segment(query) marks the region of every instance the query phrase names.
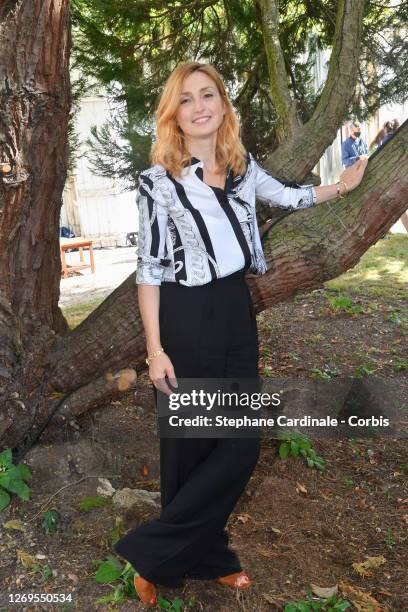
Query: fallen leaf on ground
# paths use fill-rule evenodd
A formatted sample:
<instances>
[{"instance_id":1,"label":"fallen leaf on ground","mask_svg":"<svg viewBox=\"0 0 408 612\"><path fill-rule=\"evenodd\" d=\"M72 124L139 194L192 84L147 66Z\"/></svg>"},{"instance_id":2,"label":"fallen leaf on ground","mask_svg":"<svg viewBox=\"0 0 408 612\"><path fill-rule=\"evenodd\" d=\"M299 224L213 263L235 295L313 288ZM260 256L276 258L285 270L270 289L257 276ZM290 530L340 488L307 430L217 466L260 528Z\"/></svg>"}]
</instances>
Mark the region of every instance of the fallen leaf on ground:
<instances>
[{"instance_id":1,"label":"fallen leaf on ground","mask_svg":"<svg viewBox=\"0 0 408 612\"><path fill-rule=\"evenodd\" d=\"M331 587L321 587L312 583L310 585L313 593L319 597L322 598L328 598L338 593L338 586L337 584Z\"/></svg>"},{"instance_id":2,"label":"fallen leaf on ground","mask_svg":"<svg viewBox=\"0 0 408 612\"><path fill-rule=\"evenodd\" d=\"M343 596L353 604L358 612L388 612L388 608L382 605L368 593L363 591L344 582L340 582L339 585Z\"/></svg>"},{"instance_id":3,"label":"fallen leaf on ground","mask_svg":"<svg viewBox=\"0 0 408 612\"><path fill-rule=\"evenodd\" d=\"M281 609L281 605L286 599L287 598L283 595L272 595L264 593L262 596L267 602L276 606L280 609Z\"/></svg>"},{"instance_id":4,"label":"fallen leaf on ground","mask_svg":"<svg viewBox=\"0 0 408 612\"><path fill-rule=\"evenodd\" d=\"M19 530L24 532L25 531L25 527L23 525L22 521L18 519L14 519L16 520L10 520L2 524L5 529L12 529Z\"/></svg>"},{"instance_id":5,"label":"fallen leaf on ground","mask_svg":"<svg viewBox=\"0 0 408 612\"><path fill-rule=\"evenodd\" d=\"M330 489L321 489L320 492L321 495L325 500L330 501L332 498L333 493L332 492Z\"/></svg>"},{"instance_id":6,"label":"fallen leaf on ground","mask_svg":"<svg viewBox=\"0 0 408 612\"><path fill-rule=\"evenodd\" d=\"M75 583L77 583L79 579L77 575L75 574L70 574L72 573L68 574L68 578L74 582Z\"/></svg>"},{"instance_id":7,"label":"fallen leaf on ground","mask_svg":"<svg viewBox=\"0 0 408 612\"><path fill-rule=\"evenodd\" d=\"M376 557L368 557L364 562L358 563L353 563L352 566L360 575L365 576L372 576L372 572L369 570L378 568L386 562L385 556L380 556Z\"/></svg>"},{"instance_id":8,"label":"fallen leaf on ground","mask_svg":"<svg viewBox=\"0 0 408 612\"><path fill-rule=\"evenodd\" d=\"M241 514L237 516L237 520L244 524L251 520L251 516L248 514Z\"/></svg>"},{"instance_id":9,"label":"fallen leaf on ground","mask_svg":"<svg viewBox=\"0 0 408 612\"><path fill-rule=\"evenodd\" d=\"M386 590L388 589L378 589L378 592L382 594L380 595L386 595L388 597L392 597L392 593L389 593L391 592Z\"/></svg>"},{"instance_id":10,"label":"fallen leaf on ground","mask_svg":"<svg viewBox=\"0 0 408 612\"><path fill-rule=\"evenodd\" d=\"M34 556L33 556L29 554L25 551L21 549L17 549L16 553L19 560L21 562L23 566L27 568L31 568L32 567L38 563Z\"/></svg>"},{"instance_id":11,"label":"fallen leaf on ground","mask_svg":"<svg viewBox=\"0 0 408 612\"><path fill-rule=\"evenodd\" d=\"M296 491L299 493L307 494L307 489L304 485L300 483L296 483Z\"/></svg>"},{"instance_id":12,"label":"fallen leaf on ground","mask_svg":"<svg viewBox=\"0 0 408 612\"><path fill-rule=\"evenodd\" d=\"M379 588L378 593L380 593L388 597L392 597L394 595L391 592L385 589L380 589Z\"/></svg>"}]
</instances>

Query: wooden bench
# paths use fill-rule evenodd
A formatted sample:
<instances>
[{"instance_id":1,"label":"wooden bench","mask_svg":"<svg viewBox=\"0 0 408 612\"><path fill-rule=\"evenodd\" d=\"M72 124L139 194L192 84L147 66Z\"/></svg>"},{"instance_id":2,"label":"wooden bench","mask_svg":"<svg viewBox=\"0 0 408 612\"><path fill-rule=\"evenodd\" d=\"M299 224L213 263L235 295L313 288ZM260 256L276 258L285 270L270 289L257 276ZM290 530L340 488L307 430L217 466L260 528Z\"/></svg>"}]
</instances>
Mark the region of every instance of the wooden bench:
<instances>
[{"instance_id":1,"label":"wooden bench","mask_svg":"<svg viewBox=\"0 0 408 612\"><path fill-rule=\"evenodd\" d=\"M82 237L77 237L75 238L60 238L60 248L62 271L63 278L67 278L70 272L75 272L87 268L91 268L91 272L95 273L95 268L93 252L92 240L86 239ZM66 261L65 252L69 249L79 249L80 263L76 264L67 264ZM85 263L83 251L84 248L89 248L90 264Z\"/></svg>"}]
</instances>

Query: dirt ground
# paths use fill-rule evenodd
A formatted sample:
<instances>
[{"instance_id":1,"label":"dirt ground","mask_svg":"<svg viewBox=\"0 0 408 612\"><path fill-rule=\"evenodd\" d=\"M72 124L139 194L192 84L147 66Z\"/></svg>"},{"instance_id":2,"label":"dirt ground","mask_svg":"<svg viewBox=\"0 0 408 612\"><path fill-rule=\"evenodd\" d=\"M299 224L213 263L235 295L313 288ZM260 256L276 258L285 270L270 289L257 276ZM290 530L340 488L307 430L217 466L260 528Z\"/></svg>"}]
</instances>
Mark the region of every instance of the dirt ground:
<instances>
[{"instance_id":1,"label":"dirt ground","mask_svg":"<svg viewBox=\"0 0 408 612\"><path fill-rule=\"evenodd\" d=\"M311 583L327 588L338 584L344 598L358 602L357 592L369 594L378 603L350 609L401 612L408 611L408 459L406 436L315 440L314 449L327 460L324 472L309 468L300 458L279 459L277 441L265 436L257 468L229 521L230 542L255 584L251 589L238 594L212 582L187 580L183 589L160 589L160 595L168 599L196 597L195 609L217 612L282 610L287 603L304 597ZM109 592L111 587L96 583L94 560L113 554L112 539L158 514L147 506L134 506L125 511L110 504L84 512L79 505L83 497L96 494L99 476L107 478L116 490L126 487L158 491L158 442L152 390L145 374L139 378L137 389L109 405L67 423L57 422L44 433L40 445L31 450L25 461L33 470L32 500L22 503L15 497L0 521L22 519L24 531L1 528L0 609L142 610L140 603L132 598L119 605L97 606L96 600ZM318 376L352 375L358 368L366 375L394 381L403 411L408 414L406 365L408 322L407 303L371 298L357 300L358 313L334 312L328 305L328 290L320 290L258 315L261 354L260 373L268 377L287 375L300 378L310 378L312 368ZM72 605L14 606L9 603L10 592L73 593ZM56 534L46 535L41 526L43 511L55 507L62 517ZM361 573L352 566L373 556L386 559L379 567ZM36 572L23 552L37 559ZM47 566L53 571L52 577L37 568ZM51 503L43 507L56 491Z\"/></svg>"}]
</instances>

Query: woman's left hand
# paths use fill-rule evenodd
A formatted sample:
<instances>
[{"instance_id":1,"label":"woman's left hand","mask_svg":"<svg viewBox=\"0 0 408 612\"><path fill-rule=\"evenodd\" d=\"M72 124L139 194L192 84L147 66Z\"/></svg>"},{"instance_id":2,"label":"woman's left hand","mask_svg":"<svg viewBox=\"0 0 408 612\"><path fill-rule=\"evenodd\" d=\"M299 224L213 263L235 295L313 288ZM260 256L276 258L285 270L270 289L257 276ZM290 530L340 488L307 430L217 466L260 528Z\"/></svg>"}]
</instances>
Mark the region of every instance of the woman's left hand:
<instances>
[{"instance_id":1,"label":"woman's left hand","mask_svg":"<svg viewBox=\"0 0 408 612\"><path fill-rule=\"evenodd\" d=\"M364 173L366 167L368 162L368 156L364 155L361 155L357 162L351 166L347 167L341 174L339 180L346 183L349 191L354 189L361 183Z\"/></svg>"}]
</instances>

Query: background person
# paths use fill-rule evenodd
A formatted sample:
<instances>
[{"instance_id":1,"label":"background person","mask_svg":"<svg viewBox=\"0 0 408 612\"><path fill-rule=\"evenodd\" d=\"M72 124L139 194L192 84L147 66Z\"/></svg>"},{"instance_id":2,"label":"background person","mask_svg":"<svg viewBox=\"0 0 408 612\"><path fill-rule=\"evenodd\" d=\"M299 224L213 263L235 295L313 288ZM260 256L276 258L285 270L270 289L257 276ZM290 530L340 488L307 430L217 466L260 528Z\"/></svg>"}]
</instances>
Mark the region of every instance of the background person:
<instances>
[{"instance_id":1,"label":"background person","mask_svg":"<svg viewBox=\"0 0 408 612\"><path fill-rule=\"evenodd\" d=\"M353 165L359 160L361 156L366 156L368 153L367 143L361 138L361 127L359 122L355 121L350 124L350 135L342 144L342 162L345 167L348 167Z\"/></svg>"},{"instance_id":2,"label":"background person","mask_svg":"<svg viewBox=\"0 0 408 612\"><path fill-rule=\"evenodd\" d=\"M383 125L369 146L370 150L374 148L377 149L381 147L392 134L394 129L392 121L386 121Z\"/></svg>"},{"instance_id":3,"label":"background person","mask_svg":"<svg viewBox=\"0 0 408 612\"><path fill-rule=\"evenodd\" d=\"M393 137L395 133L398 129L400 125L399 120L395 119L388 123L392 124L391 125L391 129L389 129L382 140L380 144L380 148L381 147L389 140Z\"/></svg>"}]
</instances>

